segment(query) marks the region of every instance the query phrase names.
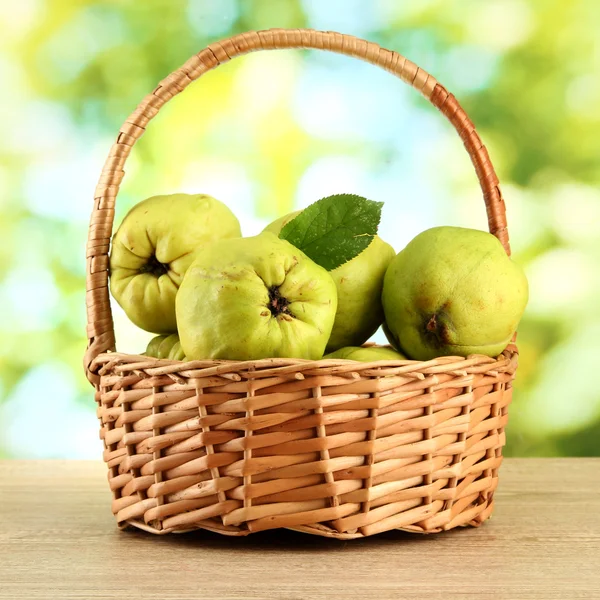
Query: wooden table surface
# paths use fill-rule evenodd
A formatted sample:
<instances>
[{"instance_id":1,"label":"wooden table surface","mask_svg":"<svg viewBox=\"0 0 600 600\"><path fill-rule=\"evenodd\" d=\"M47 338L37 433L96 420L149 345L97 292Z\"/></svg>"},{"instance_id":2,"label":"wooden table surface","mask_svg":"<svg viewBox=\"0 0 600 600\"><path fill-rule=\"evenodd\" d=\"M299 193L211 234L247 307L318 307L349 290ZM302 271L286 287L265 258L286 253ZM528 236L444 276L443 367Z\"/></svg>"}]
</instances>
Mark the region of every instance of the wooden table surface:
<instances>
[{"instance_id":1,"label":"wooden table surface","mask_svg":"<svg viewBox=\"0 0 600 600\"><path fill-rule=\"evenodd\" d=\"M502 467L494 517L479 529L463 529L428 536L392 532L369 538L344 542L284 531L262 533L243 538L229 538L205 532L160 537L134 530L119 531L111 514L106 469L103 463L76 461L0 461L0 599L174 599L333 599L439 599L470 598L568 600L600 597L600 459L506 459Z\"/></svg>"}]
</instances>

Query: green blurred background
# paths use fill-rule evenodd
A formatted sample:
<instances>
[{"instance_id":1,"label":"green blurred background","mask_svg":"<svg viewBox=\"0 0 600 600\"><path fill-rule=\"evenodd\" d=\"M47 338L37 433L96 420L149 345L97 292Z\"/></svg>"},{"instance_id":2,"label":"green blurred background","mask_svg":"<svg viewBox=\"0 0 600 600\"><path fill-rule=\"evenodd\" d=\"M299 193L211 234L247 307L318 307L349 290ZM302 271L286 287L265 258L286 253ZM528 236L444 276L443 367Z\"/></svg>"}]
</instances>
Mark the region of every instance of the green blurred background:
<instances>
[{"instance_id":1,"label":"green blurred background","mask_svg":"<svg viewBox=\"0 0 600 600\"><path fill-rule=\"evenodd\" d=\"M420 0L147 0L143 2L83 0L21 0L0 2L0 73L2 106L0 130L0 457L101 457L93 393L80 367L85 346L84 249L94 189L104 160L122 122L157 82L210 42L244 30L274 27L309 27L355 34L400 52L431 73L459 98L487 145L503 186L514 258L526 267L532 296L519 332L520 363L508 431L508 456L600 455L600 387L593 373L600 363L600 165L600 3L595 0ZM385 202L381 235L399 250L421 230L441 223L486 228L485 210L470 161L452 127L418 94L387 73L353 59L311 51L282 51L245 56L208 74L163 109L134 150L119 199L117 222L132 204L149 195L179 191L209 193L226 202L241 219L244 235L257 233L271 219L331 193L352 192ZM141 353L149 336L129 325L122 312L114 310L119 350Z\"/></svg>"}]
</instances>

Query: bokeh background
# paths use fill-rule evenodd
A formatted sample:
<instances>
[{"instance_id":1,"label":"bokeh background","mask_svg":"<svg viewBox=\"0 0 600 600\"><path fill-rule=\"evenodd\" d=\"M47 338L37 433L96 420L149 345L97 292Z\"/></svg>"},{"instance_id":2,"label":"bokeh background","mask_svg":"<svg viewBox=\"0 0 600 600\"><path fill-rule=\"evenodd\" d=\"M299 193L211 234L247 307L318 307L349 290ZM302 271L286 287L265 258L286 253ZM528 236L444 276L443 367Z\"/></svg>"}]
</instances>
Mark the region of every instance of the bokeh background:
<instances>
[{"instance_id":1,"label":"bokeh background","mask_svg":"<svg viewBox=\"0 0 600 600\"><path fill-rule=\"evenodd\" d=\"M600 364L600 34L600 3L595 0L327 0L103 0L21 0L0 2L0 396L0 457L101 457L93 393L80 367L85 346L84 249L93 191L104 160L122 122L157 82L210 42L240 31L273 27L314 27L359 35L402 53L437 77L463 104L487 145L502 182L515 260L524 265L531 284L531 300L519 332L520 362L508 432L508 456L600 455L600 390L596 370ZM226 202L241 219L244 235L254 234L276 217L331 193L352 192L385 202L381 235L399 251L418 231L441 223L486 228L485 212L473 169L458 137L442 116L413 90L383 71L349 58L312 51L283 51L250 55L220 67L167 104L132 152L118 205L117 224L131 205L149 195L179 191L209 193ZM133 328L118 309L114 312L119 350L142 352L149 336Z\"/></svg>"}]
</instances>

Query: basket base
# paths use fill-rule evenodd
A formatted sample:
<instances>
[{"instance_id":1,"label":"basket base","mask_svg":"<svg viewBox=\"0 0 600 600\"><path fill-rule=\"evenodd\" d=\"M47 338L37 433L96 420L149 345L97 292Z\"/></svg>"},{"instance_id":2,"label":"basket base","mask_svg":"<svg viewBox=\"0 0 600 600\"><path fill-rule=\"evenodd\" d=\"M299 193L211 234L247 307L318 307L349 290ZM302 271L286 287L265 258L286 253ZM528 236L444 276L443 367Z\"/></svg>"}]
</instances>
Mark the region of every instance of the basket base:
<instances>
[{"instance_id":1,"label":"basket base","mask_svg":"<svg viewBox=\"0 0 600 600\"><path fill-rule=\"evenodd\" d=\"M233 527L224 525L219 521L207 520L192 527L183 529L173 528L157 528L138 520L129 520L119 524L119 528L124 530L134 528L157 535L163 535L171 533L182 534L205 530L210 532L233 537L246 537L254 532L247 529ZM398 531L408 533L425 535L438 533L456 528L473 527L478 527L491 517L493 509L493 499L482 512L475 518L465 523L457 523L453 525L431 529L427 529L417 526L400 527L387 530L378 533L387 533L391 531ZM371 537L359 531L353 532L339 532L332 528L321 524L283 528L279 530L288 530L306 534L340 540L348 540ZM277 531L275 529L266 531Z\"/></svg>"}]
</instances>

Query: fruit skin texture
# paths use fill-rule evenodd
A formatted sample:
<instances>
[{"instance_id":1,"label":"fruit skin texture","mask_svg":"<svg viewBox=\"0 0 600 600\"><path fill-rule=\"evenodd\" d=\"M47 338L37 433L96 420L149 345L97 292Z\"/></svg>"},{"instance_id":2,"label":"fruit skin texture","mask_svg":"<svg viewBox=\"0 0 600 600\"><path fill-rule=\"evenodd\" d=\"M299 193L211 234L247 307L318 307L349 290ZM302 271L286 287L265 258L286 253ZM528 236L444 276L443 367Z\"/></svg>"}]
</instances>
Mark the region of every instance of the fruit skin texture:
<instances>
[{"instance_id":1,"label":"fruit skin texture","mask_svg":"<svg viewBox=\"0 0 600 600\"><path fill-rule=\"evenodd\" d=\"M147 346L146 350L144 354L148 356L157 358L158 350L160 344L169 336L165 335L159 335L151 339Z\"/></svg>"},{"instance_id":2,"label":"fruit skin texture","mask_svg":"<svg viewBox=\"0 0 600 600\"><path fill-rule=\"evenodd\" d=\"M181 344L179 338L178 338L171 348L166 358L173 360L185 361L187 360L182 349Z\"/></svg>"},{"instance_id":3,"label":"fruit skin texture","mask_svg":"<svg viewBox=\"0 0 600 600\"><path fill-rule=\"evenodd\" d=\"M302 210L298 210L287 214L277 219L264 228L263 232L270 232L278 236L284 226L302 212Z\"/></svg>"},{"instance_id":4,"label":"fruit skin texture","mask_svg":"<svg viewBox=\"0 0 600 600\"><path fill-rule=\"evenodd\" d=\"M161 359L166 358L172 360L185 360L184 354L182 350L178 334L172 334L168 335L160 335L153 338L148 344L145 355Z\"/></svg>"},{"instance_id":5,"label":"fruit skin texture","mask_svg":"<svg viewBox=\"0 0 600 600\"><path fill-rule=\"evenodd\" d=\"M381 301L381 294L385 272L395 255L394 249L376 235L370 245L356 257L330 272L338 292L338 308L332 332L325 351L330 352L345 346L359 346L370 338L383 321L384 316ZM296 211L278 219L264 229L278 235L284 225L298 215L301 211Z\"/></svg>"},{"instance_id":6,"label":"fruit skin texture","mask_svg":"<svg viewBox=\"0 0 600 600\"><path fill-rule=\"evenodd\" d=\"M179 336L176 334L170 334L168 335L160 335L153 338L148 344L145 353L145 355L156 358L167 358L170 351L174 344L179 341Z\"/></svg>"},{"instance_id":7,"label":"fruit skin texture","mask_svg":"<svg viewBox=\"0 0 600 600\"><path fill-rule=\"evenodd\" d=\"M415 360L429 360L443 355L464 356L479 354L495 357L505 349L515 332L528 300L528 284L523 270L507 256L499 240L489 233L477 230L453 227L437 227L423 232L414 238L393 260L385 276L382 298L386 321L384 330L391 344Z\"/></svg>"},{"instance_id":8,"label":"fruit skin texture","mask_svg":"<svg viewBox=\"0 0 600 600\"><path fill-rule=\"evenodd\" d=\"M176 310L182 348L188 360L213 359L249 360L273 357L321 359L331 331L337 306L337 295L334 282L327 271L313 262L295 247L271 233L267 232L251 238L223 240L203 249L186 273L177 295Z\"/></svg>"},{"instance_id":9,"label":"fruit skin texture","mask_svg":"<svg viewBox=\"0 0 600 600\"><path fill-rule=\"evenodd\" d=\"M176 334L170 334L164 338L157 348L156 357L162 359L169 358L169 355L174 346L179 342L179 336Z\"/></svg>"},{"instance_id":10,"label":"fruit skin texture","mask_svg":"<svg viewBox=\"0 0 600 600\"><path fill-rule=\"evenodd\" d=\"M113 237L110 258L110 287L112 294L132 322L140 328L156 333L171 333L177 331L175 313L175 296L186 270L193 261L195 252L216 240L242 236L238 220L224 204L208 195L173 194L148 198L132 208Z\"/></svg>"},{"instance_id":11,"label":"fruit skin texture","mask_svg":"<svg viewBox=\"0 0 600 600\"><path fill-rule=\"evenodd\" d=\"M342 359L353 360L363 362L371 362L383 360L407 360L406 357L392 348L375 346L371 347L363 347L349 346L337 350L322 357L325 359Z\"/></svg>"}]
</instances>

